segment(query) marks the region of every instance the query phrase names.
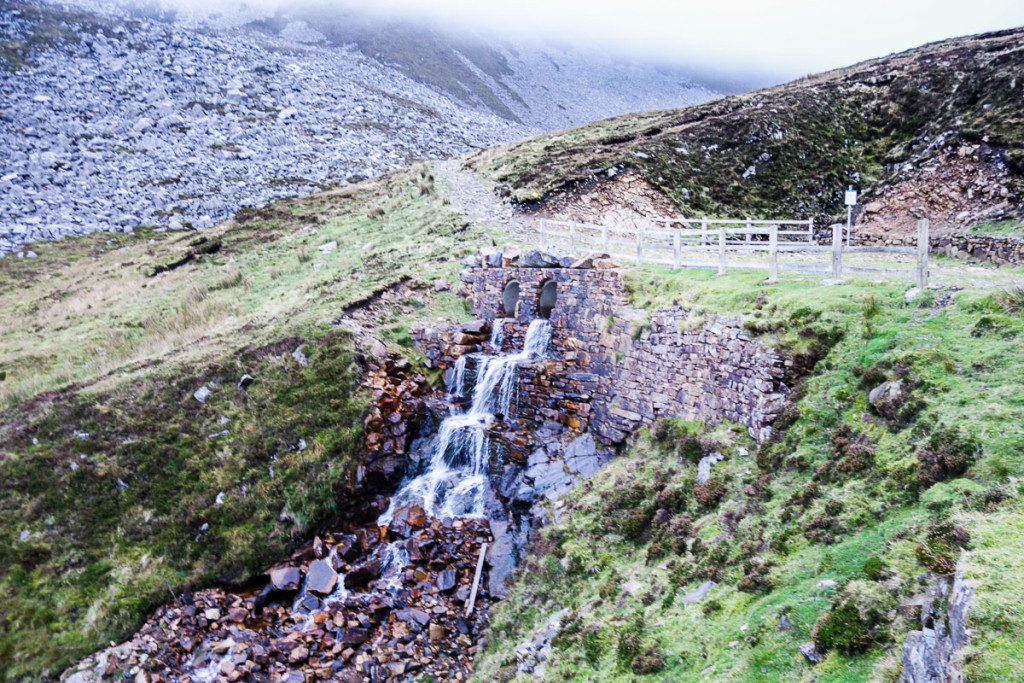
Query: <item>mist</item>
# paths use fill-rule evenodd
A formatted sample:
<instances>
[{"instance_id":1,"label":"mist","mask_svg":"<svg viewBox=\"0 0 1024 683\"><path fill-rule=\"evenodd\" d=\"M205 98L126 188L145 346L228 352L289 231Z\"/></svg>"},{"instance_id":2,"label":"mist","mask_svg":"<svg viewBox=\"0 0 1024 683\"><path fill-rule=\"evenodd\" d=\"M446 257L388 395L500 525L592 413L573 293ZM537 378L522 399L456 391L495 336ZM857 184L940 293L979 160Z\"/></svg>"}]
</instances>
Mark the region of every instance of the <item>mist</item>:
<instances>
[{"instance_id":1,"label":"mist","mask_svg":"<svg viewBox=\"0 0 1024 683\"><path fill-rule=\"evenodd\" d=\"M434 0L428 4L414 0L375 0L372 4L347 0L312 0L303 4L273 0L160 0L160 5L195 15L257 11L269 15L294 12L300 4L304 12L339 10L375 15L381 19L426 22L449 32L484 31L509 40L537 39L567 43L668 66L686 66L721 72L771 74L781 80L839 67L942 39L1024 25L1024 4L1016 0L988 0L966 3L961 0L902 1L868 0L845 6L825 0L799 0L665 3L657 0L633 0L627 4L616 0L519 0L493 4L476 0Z\"/></svg>"}]
</instances>

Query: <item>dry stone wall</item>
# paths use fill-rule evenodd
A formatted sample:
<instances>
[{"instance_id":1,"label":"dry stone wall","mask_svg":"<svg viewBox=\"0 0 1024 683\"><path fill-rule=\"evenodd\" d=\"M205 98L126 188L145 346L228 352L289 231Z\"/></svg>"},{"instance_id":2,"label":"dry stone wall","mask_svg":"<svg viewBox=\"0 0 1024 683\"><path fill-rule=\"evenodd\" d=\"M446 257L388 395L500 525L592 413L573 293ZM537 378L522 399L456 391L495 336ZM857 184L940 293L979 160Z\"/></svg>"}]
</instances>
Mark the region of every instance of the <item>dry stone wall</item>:
<instances>
[{"instance_id":1,"label":"dry stone wall","mask_svg":"<svg viewBox=\"0 0 1024 683\"><path fill-rule=\"evenodd\" d=\"M773 420L782 409L789 391L790 360L777 350L751 338L738 318L713 315L694 327L688 311L678 307L661 308L649 313L629 308L616 268L524 267L510 264L508 258L481 259L481 264L494 263L492 267L480 266L462 277L472 296L477 335L501 324L504 350L520 349L528 323L538 315L541 290L547 282L556 282L558 296L549 317L553 328L551 357L521 367L519 403L513 418L535 424L557 423L572 433L591 431L605 445L621 442L634 431L662 416L707 421L730 419L746 426L753 437L761 441L769 437ZM414 342L436 368L449 369L460 355L489 347L481 334L473 346L463 327L413 331ZM520 295L513 316L506 318L502 294L509 282L518 282Z\"/></svg>"},{"instance_id":2,"label":"dry stone wall","mask_svg":"<svg viewBox=\"0 0 1024 683\"><path fill-rule=\"evenodd\" d=\"M956 232L943 235L932 235L929 240L929 248L931 253L943 254L950 257L971 258L1000 265L1024 263L1024 238L1006 235L976 234ZM885 235L855 234L855 240L859 245L874 246L917 246L916 236ZM826 244L831 244L831 233L826 237L823 232L818 239Z\"/></svg>"}]
</instances>

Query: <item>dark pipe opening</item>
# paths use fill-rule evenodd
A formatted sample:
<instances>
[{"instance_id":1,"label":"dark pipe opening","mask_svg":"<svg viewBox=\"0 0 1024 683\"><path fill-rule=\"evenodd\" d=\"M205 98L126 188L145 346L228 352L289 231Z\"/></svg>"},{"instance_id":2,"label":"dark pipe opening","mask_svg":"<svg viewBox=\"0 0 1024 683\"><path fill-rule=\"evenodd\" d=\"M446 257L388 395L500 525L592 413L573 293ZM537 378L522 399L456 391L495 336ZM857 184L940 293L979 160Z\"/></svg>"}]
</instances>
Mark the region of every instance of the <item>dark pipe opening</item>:
<instances>
[{"instance_id":1,"label":"dark pipe opening","mask_svg":"<svg viewBox=\"0 0 1024 683\"><path fill-rule=\"evenodd\" d=\"M517 281L510 281L504 288L502 296L502 304L505 318L512 318L516 317L516 311L517 305L520 299L520 283Z\"/></svg>"},{"instance_id":2,"label":"dark pipe opening","mask_svg":"<svg viewBox=\"0 0 1024 683\"><path fill-rule=\"evenodd\" d=\"M551 314L556 302L557 294L557 283L553 280L549 280L544 282L541 288L539 302L539 313L542 318L550 318Z\"/></svg>"}]
</instances>

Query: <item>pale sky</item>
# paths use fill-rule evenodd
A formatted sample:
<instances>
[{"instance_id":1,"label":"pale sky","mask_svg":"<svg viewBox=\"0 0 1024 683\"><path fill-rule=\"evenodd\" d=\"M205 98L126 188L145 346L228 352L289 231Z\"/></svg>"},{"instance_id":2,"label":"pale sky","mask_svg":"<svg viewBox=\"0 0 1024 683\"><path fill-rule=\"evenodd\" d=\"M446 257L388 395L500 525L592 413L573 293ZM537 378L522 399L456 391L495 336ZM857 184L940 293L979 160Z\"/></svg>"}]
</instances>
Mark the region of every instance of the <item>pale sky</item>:
<instances>
[{"instance_id":1,"label":"pale sky","mask_svg":"<svg viewBox=\"0 0 1024 683\"><path fill-rule=\"evenodd\" d=\"M840 66L950 37L1024 25L1024 0L861 0L853 3L828 0L684 0L675 3L653 0L361 0L311 0L317 4L333 4L399 16L428 18L450 28L480 27L511 35L532 35L600 45L612 51L655 57L677 64L699 64L726 69L754 70L792 77ZM240 0L168 0L173 3L196 6L229 5ZM287 6L296 0L246 0L249 5Z\"/></svg>"}]
</instances>

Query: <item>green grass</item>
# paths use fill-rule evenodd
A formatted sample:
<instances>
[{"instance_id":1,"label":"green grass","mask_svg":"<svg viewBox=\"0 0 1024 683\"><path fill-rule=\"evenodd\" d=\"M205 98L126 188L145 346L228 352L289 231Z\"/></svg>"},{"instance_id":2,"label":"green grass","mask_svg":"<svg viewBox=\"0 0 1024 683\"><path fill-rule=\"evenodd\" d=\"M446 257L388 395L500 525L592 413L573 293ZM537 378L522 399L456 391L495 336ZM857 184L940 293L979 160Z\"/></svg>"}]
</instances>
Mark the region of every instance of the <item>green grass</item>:
<instances>
[{"instance_id":1,"label":"green grass","mask_svg":"<svg viewBox=\"0 0 1024 683\"><path fill-rule=\"evenodd\" d=\"M154 376L94 395L71 393L4 418L25 422L12 427L0 445L0 479L5 483L0 512L0 588L6 596L0 611L5 628L0 636L0 679L11 680L54 677L70 662L137 628L146 612L183 590L216 582L242 583L344 508L361 444L362 419L369 399L359 387L363 375L350 334L336 334L306 341L310 367L302 368L289 357L296 339L271 349L248 348L216 365L193 368L191 376ZM218 387L204 406L190 396L201 385ZM234 388L243 372L258 378L246 393Z\"/></svg>"},{"instance_id":2,"label":"green grass","mask_svg":"<svg viewBox=\"0 0 1024 683\"><path fill-rule=\"evenodd\" d=\"M1009 219L1007 220L990 222L972 225L969 232L975 234L1000 235L1019 237L1024 237L1024 222L1018 219Z\"/></svg>"},{"instance_id":3,"label":"green grass","mask_svg":"<svg viewBox=\"0 0 1024 683\"><path fill-rule=\"evenodd\" d=\"M724 313L745 316L752 334L797 354L810 352L813 339L823 355L778 423L786 430L759 450L742 431L724 423L705 431L705 444L727 456L712 472L727 493L712 509L702 505L681 430L661 425L641 435L630 451L571 494L562 522L545 528L507 600L493 613L489 642L477 662L476 680L516 680L514 646L529 639L555 610L571 608L570 626L560 635L545 680L612 681L895 681L900 647L909 629L920 628L894 609L921 589L921 551L936 523L960 524L970 535L967 570L978 591L970 623L975 635L970 667L977 680L1016 680L1021 677L1019 637L1024 618L1018 604L1024 565L1013 550L1024 531L1019 490L1010 478L1024 474L1024 401L1019 392L1019 368L1024 361L1024 320L1001 309L995 292L963 291L943 308L904 304L899 287L866 282L813 288L798 280L765 287L759 275L738 273L719 278L697 271L674 273L645 268L626 279L634 305L646 307L676 303L701 315ZM981 454L962 478L927 486L918 475L918 449L951 425L981 442ZM854 604L859 618L841 628L859 628L867 652L852 655L837 647L813 671L796 647L812 638L816 622L844 604ZM914 387L903 411L886 421L866 402L869 388L900 375ZM658 654L664 668L639 675L617 655L621 638L636 631L639 613L643 626L638 649ZM702 603L682 605L680 597L710 577L719 583ZM672 523L660 528L652 521L659 505L672 513ZM777 630L782 613L794 628ZM817 588L824 579L837 580L838 587Z\"/></svg>"},{"instance_id":4,"label":"green grass","mask_svg":"<svg viewBox=\"0 0 1024 683\"><path fill-rule=\"evenodd\" d=\"M386 289L400 293L397 301L360 318L365 330L384 339L393 350L413 357L408 331L412 325L467 319L464 301L451 292L435 293L430 283L439 276L455 282L460 258L490 239L449 208L443 191L436 191L425 167L417 167L356 187L273 204L198 234L137 229L133 234L102 234L32 245L38 259L0 258L0 483L0 670L0 680L44 680L56 677L68 663L134 631L154 606L189 588L245 582L355 503L361 495L353 474L361 449L362 420L369 400L362 349L349 330L331 323ZM310 366L302 369L290 356L303 343ZM191 395L204 384L214 391L204 406ZM234 387L245 372L257 378L245 393ZM192 260L174 269L153 273L191 253Z\"/></svg>"},{"instance_id":5,"label":"green grass","mask_svg":"<svg viewBox=\"0 0 1024 683\"><path fill-rule=\"evenodd\" d=\"M34 245L39 259L0 259L0 325L6 332L0 340L0 368L7 376L0 384L0 404L12 405L69 383L99 386L146 374L152 362L187 364L225 355L242 343L270 343L303 327L327 328L348 306L404 281L423 284L443 275L451 281L460 268L458 258L476 249L483 234L446 206L437 194L420 195L419 185L426 170L418 168L352 189L278 202L263 210L243 212L242 218L200 233L207 241L195 248L197 233L157 233L142 227L133 234L101 234ZM215 243L222 245L215 253L203 254L182 267L150 277L155 268ZM324 252L318 248L333 241L338 248ZM368 216L373 208L382 212L378 220ZM429 288L424 287L423 301L430 303ZM449 301L440 313L446 315L452 307Z\"/></svg>"}]
</instances>

